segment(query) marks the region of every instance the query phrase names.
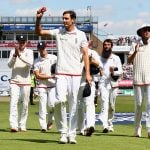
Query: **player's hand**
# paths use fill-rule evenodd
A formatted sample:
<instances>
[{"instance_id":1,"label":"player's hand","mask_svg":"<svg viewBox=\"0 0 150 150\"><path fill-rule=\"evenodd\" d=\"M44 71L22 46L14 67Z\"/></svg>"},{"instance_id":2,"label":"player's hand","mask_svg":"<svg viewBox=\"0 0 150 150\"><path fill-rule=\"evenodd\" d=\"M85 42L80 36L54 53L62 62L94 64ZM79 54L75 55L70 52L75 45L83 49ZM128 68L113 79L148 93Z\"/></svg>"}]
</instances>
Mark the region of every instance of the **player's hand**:
<instances>
[{"instance_id":1,"label":"player's hand","mask_svg":"<svg viewBox=\"0 0 150 150\"><path fill-rule=\"evenodd\" d=\"M87 75L86 76L86 80L91 86L92 82L92 78L90 74L89 74Z\"/></svg>"},{"instance_id":2,"label":"player's hand","mask_svg":"<svg viewBox=\"0 0 150 150\"><path fill-rule=\"evenodd\" d=\"M42 17L44 13L45 11L46 13L46 7L43 7L38 10L37 11L37 16L36 14L37 18L42 18Z\"/></svg>"},{"instance_id":3,"label":"player's hand","mask_svg":"<svg viewBox=\"0 0 150 150\"><path fill-rule=\"evenodd\" d=\"M112 73L114 72L114 67L112 65L109 69L111 74Z\"/></svg>"},{"instance_id":4,"label":"player's hand","mask_svg":"<svg viewBox=\"0 0 150 150\"><path fill-rule=\"evenodd\" d=\"M15 48L15 55L19 57L20 55L19 47L17 45Z\"/></svg>"}]
</instances>

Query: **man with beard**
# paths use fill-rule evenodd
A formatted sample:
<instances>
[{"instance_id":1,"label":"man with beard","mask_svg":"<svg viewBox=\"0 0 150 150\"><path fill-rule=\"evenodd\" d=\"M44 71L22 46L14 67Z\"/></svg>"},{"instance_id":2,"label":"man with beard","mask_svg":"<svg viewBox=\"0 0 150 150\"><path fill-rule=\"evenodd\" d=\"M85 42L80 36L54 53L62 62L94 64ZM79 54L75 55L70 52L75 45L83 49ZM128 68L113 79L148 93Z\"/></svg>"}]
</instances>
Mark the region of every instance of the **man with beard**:
<instances>
[{"instance_id":1,"label":"man with beard","mask_svg":"<svg viewBox=\"0 0 150 150\"><path fill-rule=\"evenodd\" d=\"M118 81L123 71L122 70L122 66L120 58L116 55L112 53L112 51L113 43L111 39L106 39L103 43L103 50L101 56L100 55L100 60L102 64L102 68L100 71L100 76L99 85L101 100L101 112L99 116L99 119L102 121L103 125L103 133L107 133L110 131L114 131L112 121L114 117L115 108L115 104L118 88Z\"/></svg>"}]
</instances>

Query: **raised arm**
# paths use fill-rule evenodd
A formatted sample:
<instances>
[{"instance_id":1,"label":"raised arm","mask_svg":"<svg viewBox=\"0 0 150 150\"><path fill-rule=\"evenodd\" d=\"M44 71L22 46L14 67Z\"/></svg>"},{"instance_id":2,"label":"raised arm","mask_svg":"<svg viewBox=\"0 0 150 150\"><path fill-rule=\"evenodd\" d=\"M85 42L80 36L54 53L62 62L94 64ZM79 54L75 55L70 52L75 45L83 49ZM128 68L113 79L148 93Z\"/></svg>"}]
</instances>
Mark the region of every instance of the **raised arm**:
<instances>
[{"instance_id":1,"label":"raised arm","mask_svg":"<svg viewBox=\"0 0 150 150\"><path fill-rule=\"evenodd\" d=\"M44 35L50 35L50 30L43 30L41 26L41 20L43 16L45 11L46 11L46 8L39 8L41 9L37 10L36 17L35 32L39 35L41 36Z\"/></svg>"}]
</instances>

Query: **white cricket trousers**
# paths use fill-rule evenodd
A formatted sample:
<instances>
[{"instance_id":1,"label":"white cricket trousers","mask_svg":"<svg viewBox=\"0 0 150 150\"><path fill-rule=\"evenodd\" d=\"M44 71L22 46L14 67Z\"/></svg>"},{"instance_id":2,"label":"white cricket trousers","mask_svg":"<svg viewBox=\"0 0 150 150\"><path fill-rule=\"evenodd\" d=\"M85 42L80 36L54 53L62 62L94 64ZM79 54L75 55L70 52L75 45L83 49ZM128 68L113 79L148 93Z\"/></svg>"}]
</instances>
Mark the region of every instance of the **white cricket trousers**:
<instances>
[{"instance_id":1,"label":"white cricket trousers","mask_svg":"<svg viewBox=\"0 0 150 150\"><path fill-rule=\"evenodd\" d=\"M30 85L26 85L26 86L14 84L10 84L10 114L9 118L10 124L10 128L14 128L16 129L20 128L22 129L26 129L26 124L28 113L28 107L30 91ZM20 106L21 106L20 111L20 115L19 126L18 123L18 104L19 98L21 103Z\"/></svg>"},{"instance_id":2,"label":"white cricket trousers","mask_svg":"<svg viewBox=\"0 0 150 150\"><path fill-rule=\"evenodd\" d=\"M115 112L115 108L116 98L118 94L118 88L114 88L110 89L109 99L109 103L108 116L108 122L109 126L113 126L113 123L112 122L114 118Z\"/></svg>"},{"instance_id":3,"label":"white cricket trousers","mask_svg":"<svg viewBox=\"0 0 150 150\"><path fill-rule=\"evenodd\" d=\"M53 109L54 107L54 106L56 99L56 95L55 88L38 88L39 94L39 121L41 129L45 129L46 131L47 127L47 121L46 117L47 113L47 103L49 107L49 109ZM53 116L51 115L52 116L48 116L51 117L51 121Z\"/></svg>"},{"instance_id":4,"label":"white cricket trousers","mask_svg":"<svg viewBox=\"0 0 150 150\"><path fill-rule=\"evenodd\" d=\"M118 89L119 88L111 88L110 84L104 83L100 83L99 86L100 93L101 99L101 109L100 118L102 122L103 126L103 128L108 128L109 125L112 125L112 121L114 117L115 109L115 105L116 97Z\"/></svg>"},{"instance_id":5,"label":"white cricket trousers","mask_svg":"<svg viewBox=\"0 0 150 150\"><path fill-rule=\"evenodd\" d=\"M81 86L79 91L78 98L78 128L80 133L83 133L85 129L91 127L95 127L95 107L94 103L95 91L95 84L96 83L92 82L91 89L91 95L87 97L84 97L82 96L83 92L84 86Z\"/></svg>"},{"instance_id":6,"label":"white cricket trousers","mask_svg":"<svg viewBox=\"0 0 150 150\"><path fill-rule=\"evenodd\" d=\"M56 109L58 114L56 119L56 123L58 121L59 130L61 133L62 134L67 134L68 137L74 137L76 136L77 118L77 97L80 85L81 77L82 76L72 76L62 75L58 75L56 79L56 95L59 102L60 100L60 103L56 104L55 109ZM69 112L69 128L67 125L67 121L66 104L66 96L68 96Z\"/></svg>"},{"instance_id":7,"label":"white cricket trousers","mask_svg":"<svg viewBox=\"0 0 150 150\"><path fill-rule=\"evenodd\" d=\"M146 126L150 131L150 85L145 85L147 86L134 86L134 90L135 106L135 128L137 128L141 127L141 125L142 111L144 104L144 94L146 91Z\"/></svg>"}]
</instances>

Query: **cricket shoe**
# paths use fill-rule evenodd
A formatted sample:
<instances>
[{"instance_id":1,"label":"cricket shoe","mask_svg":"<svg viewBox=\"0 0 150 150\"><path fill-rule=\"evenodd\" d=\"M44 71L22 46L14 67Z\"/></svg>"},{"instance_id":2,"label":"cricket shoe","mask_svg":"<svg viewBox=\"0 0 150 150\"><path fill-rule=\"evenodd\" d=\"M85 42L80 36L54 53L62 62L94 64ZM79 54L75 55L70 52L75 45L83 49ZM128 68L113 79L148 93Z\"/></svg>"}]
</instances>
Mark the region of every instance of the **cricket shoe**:
<instances>
[{"instance_id":1,"label":"cricket shoe","mask_svg":"<svg viewBox=\"0 0 150 150\"><path fill-rule=\"evenodd\" d=\"M108 133L109 132L108 128L104 128L103 131L103 133Z\"/></svg>"},{"instance_id":2,"label":"cricket shoe","mask_svg":"<svg viewBox=\"0 0 150 150\"><path fill-rule=\"evenodd\" d=\"M18 129L20 130L18 131L22 132L26 132L28 130L24 127Z\"/></svg>"},{"instance_id":3,"label":"cricket shoe","mask_svg":"<svg viewBox=\"0 0 150 150\"><path fill-rule=\"evenodd\" d=\"M18 132L18 129L14 128L12 128L9 130L13 133Z\"/></svg>"},{"instance_id":4,"label":"cricket shoe","mask_svg":"<svg viewBox=\"0 0 150 150\"><path fill-rule=\"evenodd\" d=\"M108 126L109 133L110 132L114 132L114 130L113 126Z\"/></svg>"},{"instance_id":5,"label":"cricket shoe","mask_svg":"<svg viewBox=\"0 0 150 150\"><path fill-rule=\"evenodd\" d=\"M76 144L77 142L75 138L76 137L71 136L73 137L69 137L69 143L72 144Z\"/></svg>"},{"instance_id":6,"label":"cricket shoe","mask_svg":"<svg viewBox=\"0 0 150 150\"><path fill-rule=\"evenodd\" d=\"M141 133L142 127L139 127L135 129L135 131L134 136L137 137L141 137Z\"/></svg>"},{"instance_id":7,"label":"cricket shoe","mask_svg":"<svg viewBox=\"0 0 150 150\"><path fill-rule=\"evenodd\" d=\"M86 136L91 136L95 130L93 126L92 126L86 129Z\"/></svg>"},{"instance_id":8,"label":"cricket shoe","mask_svg":"<svg viewBox=\"0 0 150 150\"><path fill-rule=\"evenodd\" d=\"M41 129L41 132L44 133L48 130L45 129Z\"/></svg>"},{"instance_id":9,"label":"cricket shoe","mask_svg":"<svg viewBox=\"0 0 150 150\"><path fill-rule=\"evenodd\" d=\"M59 142L61 144L66 144L68 142L67 135L65 134L61 134L61 136Z\"/></svg>"}]
</instances>

